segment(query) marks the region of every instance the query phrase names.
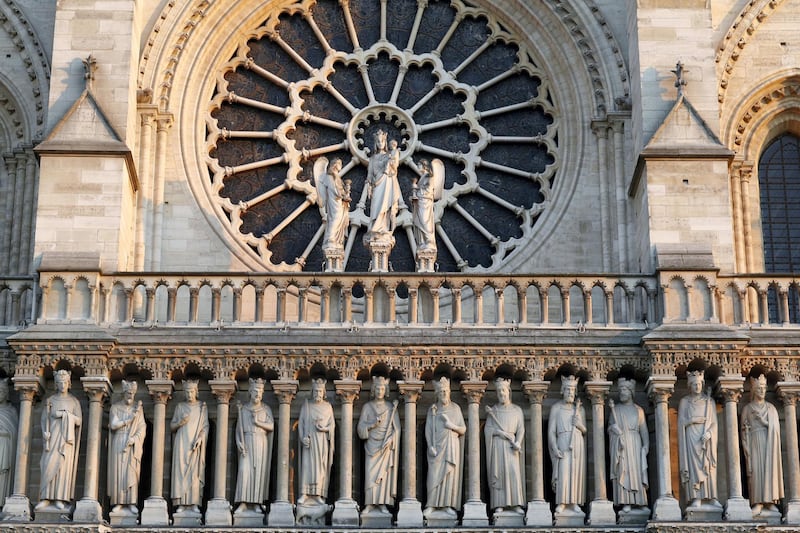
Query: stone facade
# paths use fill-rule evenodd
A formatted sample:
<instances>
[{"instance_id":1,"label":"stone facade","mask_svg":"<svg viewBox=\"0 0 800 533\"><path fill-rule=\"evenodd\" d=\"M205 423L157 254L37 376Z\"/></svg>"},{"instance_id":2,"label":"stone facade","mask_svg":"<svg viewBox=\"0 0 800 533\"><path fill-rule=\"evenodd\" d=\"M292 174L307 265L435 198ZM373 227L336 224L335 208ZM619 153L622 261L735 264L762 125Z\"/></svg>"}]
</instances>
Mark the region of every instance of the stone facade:
<instances>
[{"instance_id":1,"label":"stone facade","mask_svg":"<svg viewBox=\"0 0 800 533\"><path fill-rule=\"evenodd\" d=\"M800 389L798 288L794 272L767 273L759 165L765 148L780 136L800 137L800 49L796 38L800 0L496 0L327 0L250 2L213 0L0 0L0 376L12 379L11 403L20 414L12 488L0 514L9 530L121 531L134 527L293 527L298 521L320 527L533 529L563 524L635 531L780 530L800 526L800 464L796 403ZM446 374L465 420L462 503L455 516L426 516L425 415L436 401L434 382ZM525 515L491 512L483 432L497 377L511 379L511 402L524 412ZM364 513L364 450L354 430L376 375L388 378L387 401L395 401L402 431L397 499L388 514ZM740 413L750 398L749 375L767 375L767 400L780 413L784 498L754 519L738 433ZM678 467L678 405L690 395L687 373L702 366L717 416L716 493L722 509L691 508ZM546 436L552 406L560 400L563 375L578 374L577 402L586 411L586 503L568 517L557 510ZM644 409L649 438L646 509L613 506L608 427L619 376L634 380L633 402ZM39 507L40 461L47 446L43 426L58 370L71 370L71 394L82 404L73 502L62 508ZM312 507L298 505L297 420L316 377L325 377L336 420L335 450L326 503ZM274 423L268 499L236 519L238 403L248 403L250 378L261 378ZM176 514L170 493L173 452L168 423L184 398L183 379L197 380L204 414L209 420L202 505ZM378 267L361 241L370 219L365 181L373 131L380 126L399 144L401 198L389 258ZM123 400L123 379L138 383L133 403L147 422L137 505L113 512L106 484L110 404ZM348 233L334 273L323 266L322 225L311 168L321 156L343 158L342 178L352 187ZM422 158L439 159L445 174L443 193L435 200L436 256L417 264L409 195Z\"/></svg>"}]
</instances>

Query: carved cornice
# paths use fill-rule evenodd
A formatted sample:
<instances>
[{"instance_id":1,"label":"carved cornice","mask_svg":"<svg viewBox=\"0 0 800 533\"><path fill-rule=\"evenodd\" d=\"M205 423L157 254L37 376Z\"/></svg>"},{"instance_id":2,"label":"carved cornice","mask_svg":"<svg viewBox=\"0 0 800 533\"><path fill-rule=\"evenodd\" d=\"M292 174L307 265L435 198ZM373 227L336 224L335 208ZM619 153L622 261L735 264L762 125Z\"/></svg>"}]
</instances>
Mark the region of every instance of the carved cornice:
<instances>
[{"instance_id":1,"label":"carved cornice","mask_svg":"<svg viewBox=\"0 0 800 533\"><path fill-rule=\"evenodd\" d=\"M729 29L718 48L715 60L720 67L719 74L718 102L724 102L729 82L737 62L743 49L747 46L758 28L768 16L772 14L783 0L749 0Z\"/></svg>"}]
</instances>

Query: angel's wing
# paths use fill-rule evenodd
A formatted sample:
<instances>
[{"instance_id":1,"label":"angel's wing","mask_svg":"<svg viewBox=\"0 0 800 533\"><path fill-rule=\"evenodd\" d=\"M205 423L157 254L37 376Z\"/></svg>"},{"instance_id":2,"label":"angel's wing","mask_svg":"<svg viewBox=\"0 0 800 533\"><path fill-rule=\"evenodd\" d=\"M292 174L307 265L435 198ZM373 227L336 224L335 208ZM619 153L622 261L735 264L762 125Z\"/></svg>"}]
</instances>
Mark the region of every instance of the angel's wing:
<instances>
[{"instance_id":1,"label":"angel's wing","mask_svg":"<svg viewBox=\"0 0 800 533\"><path fill-rule=\"evenodd\" d=\"M326 209L325 201L326 199L325 189L329 186L328 181L326 177L328 165L328 159L324 157L320 157L314 162L313 171L314 181L317 194L317 203L322 210Z\"/></svg>"},{"instance_id":2,"label":"angel's wing","mask_svg":"<svg viewBox=\"0 0 800 533\"><path fill-rule=\"evenodd\" d=\"M433 159L431 162L432 177L431 175L431 188L433 192L434 200L438 200L442 197L445 178L445 170L444 163L439 159Z\"/></svg>"}]
</instances>

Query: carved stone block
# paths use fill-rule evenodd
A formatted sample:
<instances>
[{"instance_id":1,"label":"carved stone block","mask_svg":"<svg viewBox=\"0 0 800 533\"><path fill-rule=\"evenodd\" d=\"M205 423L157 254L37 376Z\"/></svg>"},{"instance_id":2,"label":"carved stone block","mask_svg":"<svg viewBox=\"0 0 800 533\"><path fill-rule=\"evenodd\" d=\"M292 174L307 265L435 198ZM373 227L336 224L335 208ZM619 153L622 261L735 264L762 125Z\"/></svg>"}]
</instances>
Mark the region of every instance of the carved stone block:
<instances>
[{"instance_id":1,"label":"carved stone block","mask_svg":"<svg viewBox=\"0 0 800 533\"><path fill-rule=\"evenodd\" d=\"M687 507L686 512L686 520L693 522L718 522L722 520L723 509L720 507L712 505L702 505L694 507Z\"/></svg>"}]
</instances>

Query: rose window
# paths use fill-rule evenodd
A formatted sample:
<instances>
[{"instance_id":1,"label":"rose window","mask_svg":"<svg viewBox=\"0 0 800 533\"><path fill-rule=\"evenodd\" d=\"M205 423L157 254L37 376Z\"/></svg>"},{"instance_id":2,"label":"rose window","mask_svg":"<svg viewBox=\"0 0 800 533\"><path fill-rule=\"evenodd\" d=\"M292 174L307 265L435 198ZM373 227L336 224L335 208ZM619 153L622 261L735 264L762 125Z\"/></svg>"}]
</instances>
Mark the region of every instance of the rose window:
<instances>
[{"instance_id":1,"label":"rose window","mask_svg":"<svg viewBox=\"0 0 800 533\"><path fill-rule=\"evenodd\" d=\"M361 239L370 221L365 180L374 132L383 128L400 149L399 179L402 197L390 262L394 271L414 271L415 263L409 199L420 159L441 159L445 168L444 194L435 204L437 263L439 271L471 271L496 268L535 232L537 220L548 205L557 175L557 116L545 76L532 60L527 43L486 11L461 1L368 0L291 2L273 12L255 31L243 37L236 53L221 69L207 120L207 149L210 186L208 190L221 218L246 251L269 270L323 270L322 221L313 180L313 164L318 157L343 159L342 179L351 181L350 227L345 242L345 270L368 271L370 256Z\"/></svg>"}]
</instances>

